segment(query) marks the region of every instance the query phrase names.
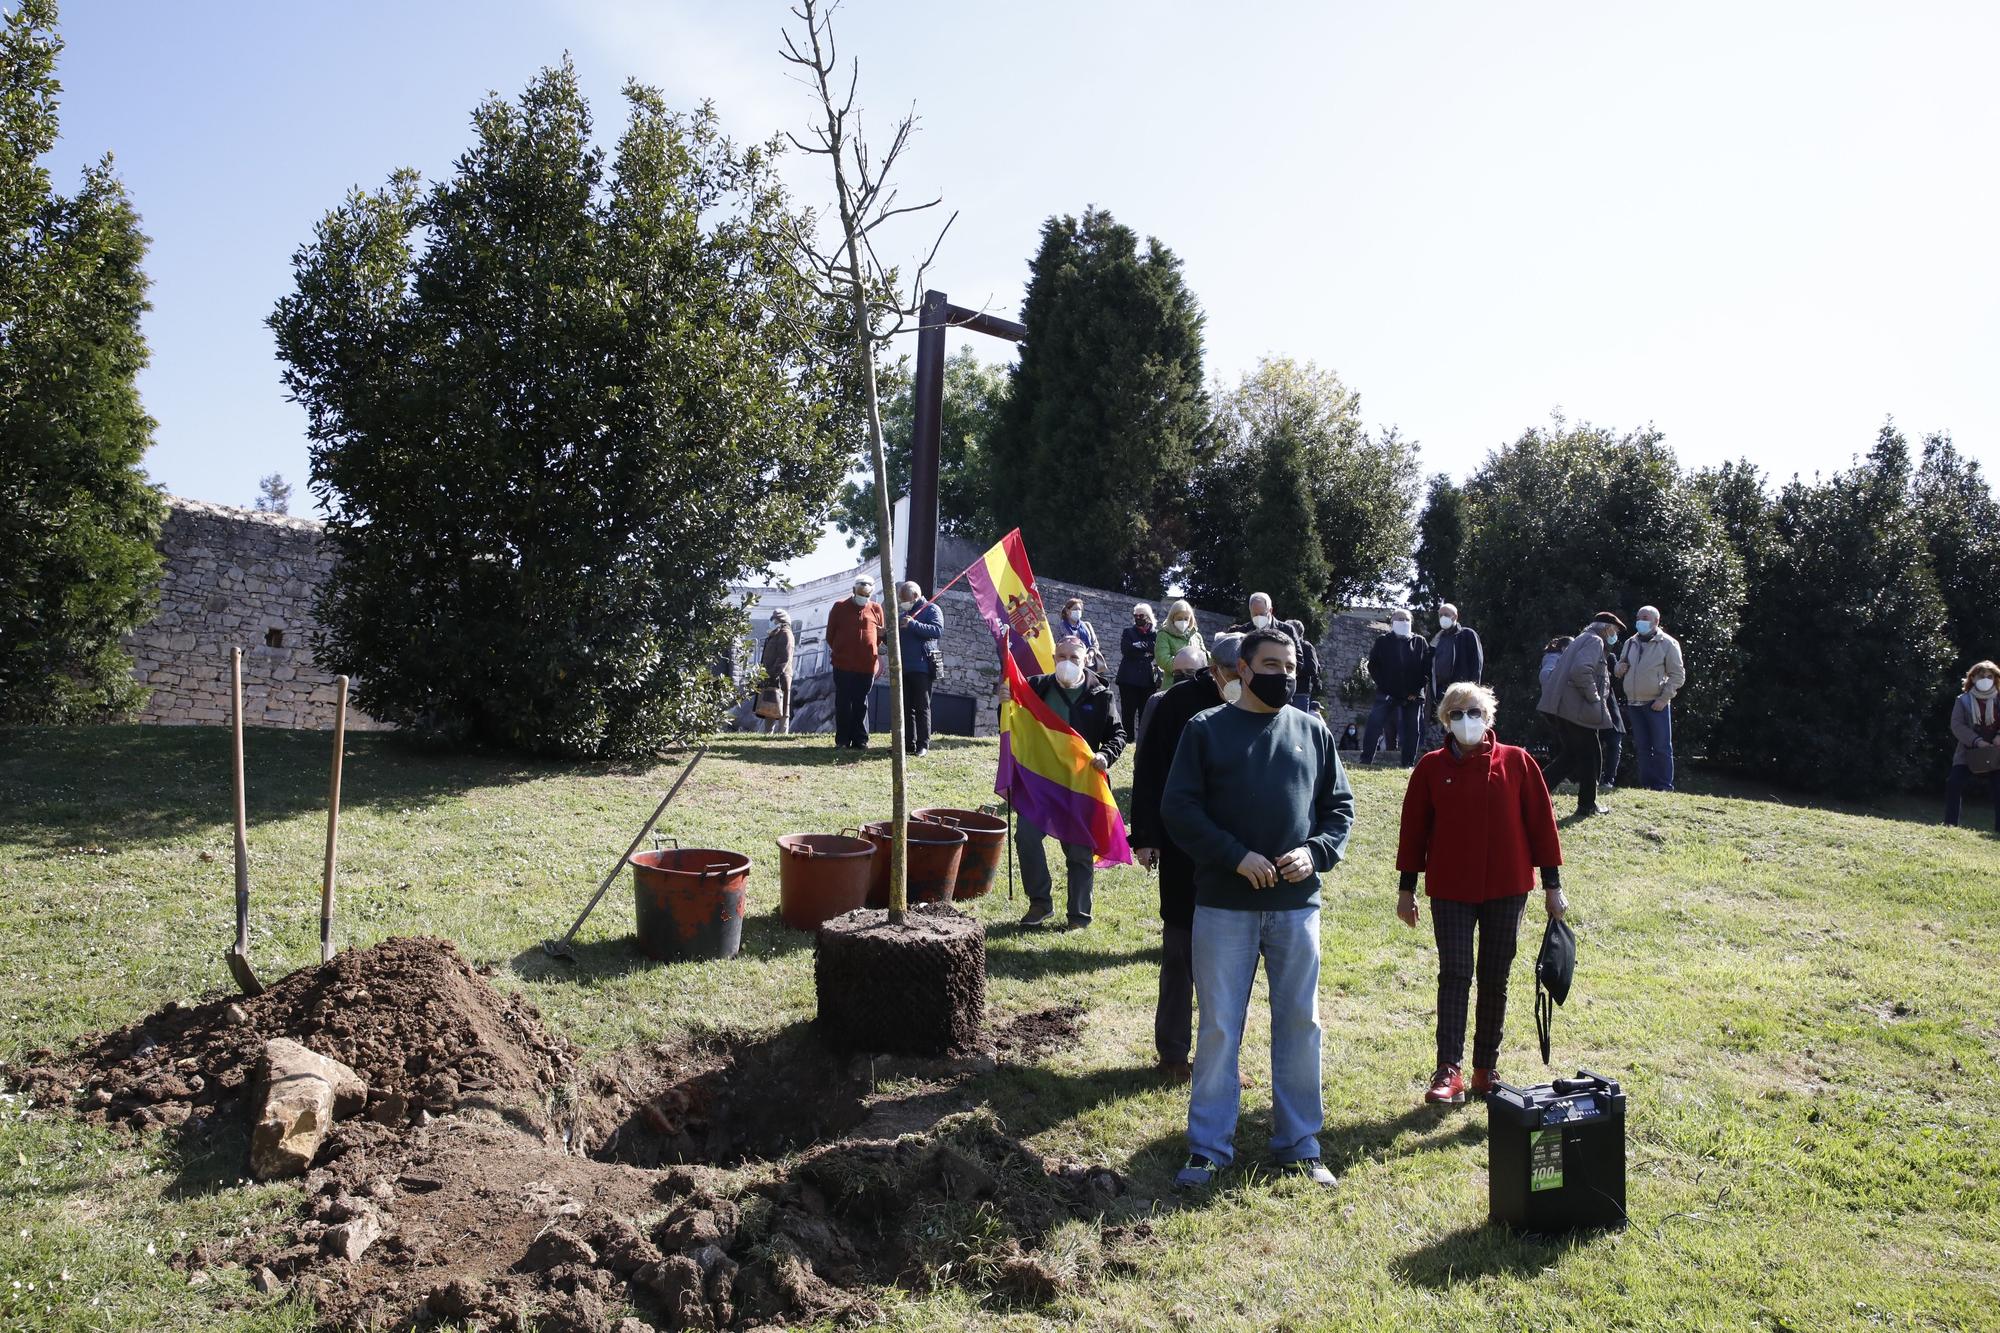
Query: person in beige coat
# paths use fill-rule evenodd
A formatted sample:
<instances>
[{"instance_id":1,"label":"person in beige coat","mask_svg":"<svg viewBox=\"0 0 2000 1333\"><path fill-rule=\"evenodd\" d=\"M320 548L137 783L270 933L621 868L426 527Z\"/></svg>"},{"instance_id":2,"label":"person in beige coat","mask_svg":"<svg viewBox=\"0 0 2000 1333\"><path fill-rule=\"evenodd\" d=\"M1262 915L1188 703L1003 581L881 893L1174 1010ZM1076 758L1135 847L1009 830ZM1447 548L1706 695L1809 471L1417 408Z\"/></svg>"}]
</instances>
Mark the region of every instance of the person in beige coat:
<instances>
[{"instance_id":1,"label":"person in beige coat","mask_svg":"<svg viewBox=\"0 0 2000 1333\"><path fill-rule=\"evenodd\" d=\"M1564 650L1545 680L1538 710L1549 718L1562 746L1559 755L1543 768L1545 782L1551 791L1567 777L1578 783L1579 797L1576 814L1580 819L1608 812L1597 800L1597 784L1603 761L1601 733L1614 725L1609 710L1611 679L1607 649L1615 646L1626 626L1615 613L1601 610Z\"/></svg>"},{"instance_id":2,"label":"person in beige coat","mask_svg":"<svg viewBox=\"0 0 2000 1333\"><path fill-rule=\"evenodd\" d=\"M1974 777L1971 761L1977 750L1989 755L2000 742L2000 664L1988 659L1974 664L1964 677L1963 692L1953 703L1949 728L1956 743L1946 786L1945 825L1958 826L1965 790ZM1996 835L2000 833L2000 769L1987 775L1994 809Z\"/></svg>"},{"instance_id":3,"label":"person in beige coat","mask_svg":"<svg viewBox=\"0 0 2000 1333\"><path fill-rule=\"evenodd\" d=\"M1627 704L1627 720L1637 768L1638 785L1653 791L1674 791L1674 763L1672 751L1672 701L1687 681L1681 644L1662 627L1658 607L1639 607L1633 627L1634 633L1621 650L1616 670Z\"/></svg>"}]
</instances>

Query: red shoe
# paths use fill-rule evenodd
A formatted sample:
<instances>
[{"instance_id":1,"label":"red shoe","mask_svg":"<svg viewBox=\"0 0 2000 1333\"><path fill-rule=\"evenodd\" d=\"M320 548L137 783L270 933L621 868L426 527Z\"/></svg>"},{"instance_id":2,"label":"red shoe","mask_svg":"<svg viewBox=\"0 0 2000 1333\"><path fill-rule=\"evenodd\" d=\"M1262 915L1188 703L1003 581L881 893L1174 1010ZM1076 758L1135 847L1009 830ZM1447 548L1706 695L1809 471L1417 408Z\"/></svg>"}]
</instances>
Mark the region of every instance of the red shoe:
<instances>
[{"instance_id":1,"label":"red shoe","mask_svg":"<svg viewBox=\"0 0 2000 1333\"><path fill-rule=\"evenodd\" d=\"M1490 1095L1498 1085L1497 1071L1491 1068L1475 1068L1469 1088L1470 1096L1482 1099Z\"/></svg>"},{"instance_id":2,"label":"red shoe","mask_svg":"<svg viewBox=\"0 0 2000 1333\"><path fill-rule=\"evenodd\" d=\"M1425 1094L1425 1102L1431 1104L1458 1105L1465 1101L1466 1085L1458 1065L1442 1066L1434 1073L1431 1085Z\"/></svg>"}]
</instances>

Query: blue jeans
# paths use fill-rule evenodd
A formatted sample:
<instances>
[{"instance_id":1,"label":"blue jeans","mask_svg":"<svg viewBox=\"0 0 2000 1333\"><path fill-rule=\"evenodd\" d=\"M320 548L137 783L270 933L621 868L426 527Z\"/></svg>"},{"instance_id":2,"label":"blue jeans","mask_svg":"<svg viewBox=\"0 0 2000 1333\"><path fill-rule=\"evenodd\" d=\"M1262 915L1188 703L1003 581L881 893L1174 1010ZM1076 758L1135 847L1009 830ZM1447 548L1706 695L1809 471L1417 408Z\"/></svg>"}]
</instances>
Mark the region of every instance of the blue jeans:
<instances>
[{"instance_id":1,"label":"blue jeans","mask_svg":"<svg viewBox=\"0 0 2000 1333\"><path fill-rule=\"evenodd\" d=\"M1361 759L1362 763L1373 763L1384 730L1392 710L1398 711L1402 763L1407 766L1414 764L1421 735L1421 701L1402 701L1386 695L1379 695L1371 709L1364 731Z\"/></svg>"},{"instance_id":2,"label":"blue jeans","mask_svg":"<svg viewBox=\"0 0 2000 1333\"><path fill-rule=\"evenodd\" d=\"M1259 957L1264 958L1269 986L1273 1115L1272 1158L1280 1163L1319 1158L1323 1116L1321 1070L1321 1028L1317 1007L1320 948L1318 907L1262 912L1196 906L1193 927L1192 964L1199 1016L1189 1114L1189 1150L1223 1166L1231 1162L1240 1107L1239 1053Z\"/></svg>"},{"instance_id":3,"label":"blue jeans","mask_svg":"<svg viewBox=\"0 0 2000 1333\"><path fill-rule=\"evenodd\" d=\"M1015 839L1026 895L1032 906L1052 908L1053 883L1045 848L1046 833L1017 810ZM1070 920L1082 923L1091 920L1094 879L1095 851L1091 846L1058 841L1067 868L1067 914Z\"/></svg>"},{"instance_id":4,"label":"blue jeans","mask_svg":"<svg viewBox=\"0 0 2000 1333\"><path fill-rule=\"evenodd\" d=\"M1626 715L1637 766L1637 785L1647 789L1670 792L1674 790L1674 762L1672 750L1671 704L1665 709L1655 712L1651 702L1630 704Z\"/></svg>"}]
</instances>

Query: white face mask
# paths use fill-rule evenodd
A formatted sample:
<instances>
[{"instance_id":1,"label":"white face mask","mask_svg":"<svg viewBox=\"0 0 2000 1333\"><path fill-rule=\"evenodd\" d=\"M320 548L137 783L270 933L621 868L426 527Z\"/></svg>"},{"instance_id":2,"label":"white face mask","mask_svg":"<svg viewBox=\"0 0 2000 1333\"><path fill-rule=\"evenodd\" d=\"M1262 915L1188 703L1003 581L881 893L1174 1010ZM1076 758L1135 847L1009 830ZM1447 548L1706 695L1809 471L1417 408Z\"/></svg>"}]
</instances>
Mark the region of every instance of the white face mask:
<instances>
[{"instance_id":1,"label":"white face mask","mask_svg":"<svg viewBox=\"0 0 2000 1333\"><path fill-rule=\"evenodd\" d=\"M1069 610L1064 613L1065 622L1072 624L1077 624L1081 622L1082 614L1080 610Z\"/></svg>"},{"instance_id":2,"label":"white face mask","mask_svg":"<svg viewBox=\"0 0 2000 1333\"><path fill-rule=\"evenodd\" d=\"M1239 701L1243 692L1242 682L1236 679L1232 679L1222 686L1221 694L1226 703L1233 705Z\"/></svg>"},{"instance_id":3,"label":"white face mask","mask_svg":"<svg viewBox=\"0 0 2000 1333\"><path fill-rule=\"evenodd\" d=\"M866 605L870 599L869 594L864 592L857 592L852 595L852 602L857 606Z\"/></svg>"},{"instance_id":4,"label":"white face mask","mask_svg":"<svg viewBox=\"0 0 2000 1333\"><path fill-rule=\"evenodd\" d=\"M1480 744L1486 733L1486 723L1483 718L1463 717L1449 723L1452 733L1462 747L1470 748Z\"/></svg>"},{"instance_id":5,"label":"white face mask","mask_svg":"<svg viewBox=\"0 0 2000 1333\"><path fill-rule=\"evenodd\" d=\"M1274 618L1268 614L1256 614L1251 617L1252 625L1259 630L1269 628Z\"/></svg>"},{"instance_id":6,"label":"white face mask","mask_svg":"<svg viewBox=\"0 0 2000 1333\"><path fill-rule=\"evenodd\" d=\"M1455 618L1450 616L1440 616L1439 621L1441 629L1448 630L1454 628L1457 622Z\"/></svg>"},{"instance_id":7,"label":"white face mask","mask_svg":"<svg viewBox=\"0 0 2000 1333\"><path fill-rule=\"evenodd\" d=\"M1642 635L1650 634L1654 628L1654 622L1643 619L1635 621L1634 628L1637 634Z\"/></svg>"},{"instance_id":8,"label":"white face mask","mask_svg":"<svg viewBox=\"0 0 2000 1333\"><path fill-rule=\"evenodd\" d=\"M1409 637L1412 633L1410 622L1400 620L1391 622L1391 629L1394 634L1400 637Z\"/></svg>"},{"instance_id":9,"label":"white face mask","mask_svg":"<svg viewBox=\"0 0 2000 1333\"><path fill-rule=\"evenodd\" d=\"M916 599L904 599L899 601L899 609L906 613L911 612L917 605Z\"/></svg>"},{"instance_id":10,"label":"white face mask","mask_svg":"<svg viewBox=\"0 0 2000 1333\"><path fill-rule=\"evenodd\" d=\"M1074 688L1082 681L1084 674L1084 667L1072 659L1064 658L1055 663L1054 675L1059 685L1066 689Z\"/></svg>"},{"instance_id":11,"label":"white face mask","mask_svg":"<svg viewBox=\"0 0 2000 1333\"><path fill-rule=\"evenodd\" d=\"M1995 680L1991 677L1983 677L1973 682L1972 689L1979 694L1991 694L1995 688Z\"/></svg>"},{"instance_id":12,"label":"white face mask","mask_svg":"<svg viewBox=\"0 0 2000 1333\"><path fill-rule=\"evenodd\" d=\"M1192 622L1188 619L1184 617L1175 617L1171 622L1171 626L1176 632L1185 633L1192 627Z\"/></svg>"}]
</instances>

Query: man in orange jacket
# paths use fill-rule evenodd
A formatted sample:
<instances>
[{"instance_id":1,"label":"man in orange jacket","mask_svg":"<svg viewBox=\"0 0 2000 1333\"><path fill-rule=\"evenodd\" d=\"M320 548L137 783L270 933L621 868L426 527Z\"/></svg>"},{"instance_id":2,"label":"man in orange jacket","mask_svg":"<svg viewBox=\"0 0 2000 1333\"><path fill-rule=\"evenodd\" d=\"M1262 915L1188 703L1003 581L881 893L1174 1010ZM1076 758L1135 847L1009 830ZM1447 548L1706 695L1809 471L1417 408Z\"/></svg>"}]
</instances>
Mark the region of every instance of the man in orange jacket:
<instances>
[{"instance_id":1,"label":"man in orange jacket","mask_svg":"<svg viewBox=\"0 0 2000 1333\"><path fill-rule=\"evenodd\" d=\"M872 578L862 575L854 579L852 595L836 603L828 613L827 636L835 687L835 744L841 748L864 749L868 743L867 714L868 695L879 667L881 638L886 624L882 605L871 600L874 587Z\"/></svg>"}]
</instances>

